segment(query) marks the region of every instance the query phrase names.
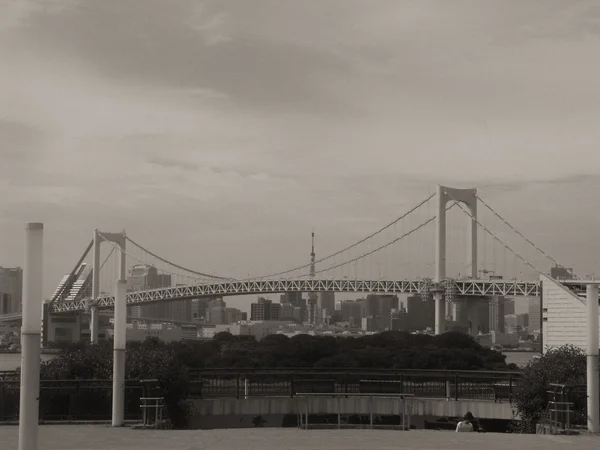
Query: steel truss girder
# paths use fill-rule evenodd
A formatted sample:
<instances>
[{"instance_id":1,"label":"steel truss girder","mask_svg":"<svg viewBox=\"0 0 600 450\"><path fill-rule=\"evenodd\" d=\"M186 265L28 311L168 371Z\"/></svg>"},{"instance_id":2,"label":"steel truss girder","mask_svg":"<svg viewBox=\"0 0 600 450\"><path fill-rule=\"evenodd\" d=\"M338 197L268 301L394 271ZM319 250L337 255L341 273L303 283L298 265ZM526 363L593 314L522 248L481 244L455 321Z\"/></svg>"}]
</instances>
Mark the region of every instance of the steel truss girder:
<instances>
[{"instance_id":1,"label":"steel truss girder","mask_svg":"<svg viewBox=\"0 0 600 450\"><path fill-rule=\"evenodd\" d=\"M294 280L225 281L220 281L189 286L180 286L131 292L127 293L127 305L136 305L154 302L197 298L201 297L296 292L345 292L387 294L420 294L430 282L426 280L376 281L341 279L336 280L314 279L298 279ZM493 280L454 280L456 296L503 296L507 297L526 296L539 296L539 282L532 282ZM57 302L52 305L52 311L58 313L72 311L85 310L86 299L80 299L67 302ZM98 297L98 308L110 308L114 306L114 297L109 295Z\"/></svg>"}]
</instances>

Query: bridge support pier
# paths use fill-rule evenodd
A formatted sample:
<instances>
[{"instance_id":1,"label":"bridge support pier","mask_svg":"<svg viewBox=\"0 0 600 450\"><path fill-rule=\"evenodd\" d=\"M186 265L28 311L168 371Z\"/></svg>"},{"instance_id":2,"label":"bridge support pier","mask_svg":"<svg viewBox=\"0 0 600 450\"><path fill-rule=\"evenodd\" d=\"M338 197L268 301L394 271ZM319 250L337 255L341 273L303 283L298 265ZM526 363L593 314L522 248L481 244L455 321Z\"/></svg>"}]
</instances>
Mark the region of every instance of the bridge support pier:
<instances>
[{"instance_id":1,"label":"bridge support pier","mask_svg":"<svg viewBox=\"0 0 600 450\"><path fill-rule=\"evenodd\" d=\"M99 313L98 309L96 305L92 305L90 308L90 340L92 344L98 344L99 338Z\"/></svg>"},{"instance_id":2,"label":"bridge support pier","mask_svg":"<svg viewBox=\"0 0 600 450\"><path fill-rule=\"evenodd\" d=\"M594 283L589 283L586 288L587 329L587 410L588 417L587 419L588 431L592 433L600 433L600 385L599 362L599 317L598 294L598 284Z\"/></svg>"},{"instance_id":3,"label":"bridge support pier","mask_svg":"<svg viewBox=\"0 0 600 450\"><path fill-rule=\"evenodd\" d=\"M446 307L445 302L443 296L443 292L440 288L439 290L433 290L433 295L435 303L435 335L443 334L446 330Z\"/></svg>"},{"instance_id":4,"label":"bridge support pier","mask_svg":"<svg viewBox=\"0 0 600 450\"><path fill-rule=\"evenodd\" d=\"M92 282L92 302L97 301L100 293L100 246L103 241L113 242L118 245L120 250L119 271L119 280L127 280L126 253L126 235L124 231L120 233L116 233L100 232L95 228L93 240L93 259ZM98 321L97 308L91 307L90 331L90 339L93 344L98 343Z\"/></svg>"}]
</instances>

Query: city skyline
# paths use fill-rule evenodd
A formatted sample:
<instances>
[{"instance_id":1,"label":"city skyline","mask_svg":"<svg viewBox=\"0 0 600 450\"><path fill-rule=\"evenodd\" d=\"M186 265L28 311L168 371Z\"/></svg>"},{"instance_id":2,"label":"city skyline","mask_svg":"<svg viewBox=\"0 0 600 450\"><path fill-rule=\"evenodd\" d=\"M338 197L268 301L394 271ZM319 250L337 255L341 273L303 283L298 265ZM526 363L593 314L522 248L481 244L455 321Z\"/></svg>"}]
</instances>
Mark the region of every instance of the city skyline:
<instances>
[{"instance_id":1,"label":"city skyline","mask_svg":"<svg viewBox=\"0 0 600 450\"><path fill-rule=\"evenodd\" d=\"M226 275L260 274L308 262L308 231L317 229L318 255L325 255L372 232L432 192L436 183L479 188L483 196L541 247L582 275L600 270L594 258L600 247L594 238L598 215L594 194L600 182L595 146L600 134L593 119L600 95L597 85L600 63L589 57L600 50L600 41L593 21L600 13L593 1L520 2L518 8L492 1L428 2L331 2L315 11L310 5L257 2L144 2L143 6L112 1L28 0L0 6L0 54L6 66L0 75L0 187L0 266L22 266L24 221L46 222L44 293L49 296L92 236L92 229L126 230L157 253L192 269Z\"/></svg>"}]
</instances>

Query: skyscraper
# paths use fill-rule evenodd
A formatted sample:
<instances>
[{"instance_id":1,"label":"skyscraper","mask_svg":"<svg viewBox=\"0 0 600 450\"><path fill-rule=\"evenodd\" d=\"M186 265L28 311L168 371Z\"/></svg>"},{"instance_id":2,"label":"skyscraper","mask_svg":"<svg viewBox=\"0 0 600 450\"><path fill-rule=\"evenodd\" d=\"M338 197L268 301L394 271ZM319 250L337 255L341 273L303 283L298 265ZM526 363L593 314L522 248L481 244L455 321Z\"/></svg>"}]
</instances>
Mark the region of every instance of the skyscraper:
<instances>
[{"instance_id":1,"label":"skyscraper","mask_svg":"<svg viewBox=\"0 0 600 450\"><path fill-rule=\"evenodd\" d=\"M504 305L504 298L499 296L495 296L490 299L489 304L489 327L490 331L494 331L498 333L505 333L505 327L504 318L505 314Z\"/></svg>"},{"instance_id":2,"label":"skyscraper","mask_svg":"<svg viewBox=\"0 0 600 450\"><path fill-rule=\"evenodd\" d=\"M192 321L192 300L175 300L168 302L158 302L152 304L128 307L128 315L135 317L158 319L167 321L171 320ZM159 274L155 266L143 264L139 264L134 266L130 269L127 281L128 286L128 290L132 291L170 287L172 284L171 275L167 274Z\"/></svg>"},{"instance_id":3,"label":"skyscraper","mask_svg":"<svg viewBox=\"0 0 600 450\"><path fill-rule=\"evenodd\" d=\"M541 305L539 297L528 297L528 310L529 308L528 317L528 330L530 333L537 330L542 330L542 326Z\"/></svg>"},{"instance_id":4,"label":"skyscraper","mask_svg":"<svg viewBox=\"0 0 600 450\"><path fill-rule=\"evenodd\" d=\"M22 282L23 272L21 268L6 268L0 267L0 314L17 313L21 311L22 297Z\"/></svg>"},{"instance_id":5,"label":"skyscraper","mask_svg":"<svg viewBox=\"0 0 600 450\"><path fill-rule=\"evenodd\" d=\"M260 297L257 302L251 304L251 321L258 321L279 320L281 315L281 304L275 304L270 300Z\"/></svg>"}]
</instances>

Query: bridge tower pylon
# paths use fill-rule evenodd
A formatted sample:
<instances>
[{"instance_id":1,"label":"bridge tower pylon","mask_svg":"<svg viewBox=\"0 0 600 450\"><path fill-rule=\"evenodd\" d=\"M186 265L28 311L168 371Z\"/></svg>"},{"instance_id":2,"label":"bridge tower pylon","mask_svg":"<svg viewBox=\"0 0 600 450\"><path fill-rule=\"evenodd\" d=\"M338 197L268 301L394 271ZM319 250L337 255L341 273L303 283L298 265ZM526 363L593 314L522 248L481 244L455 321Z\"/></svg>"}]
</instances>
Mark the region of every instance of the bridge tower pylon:
<instances>
[{"instance_id":1,"label":"bridge tower pylon","mask_svg":"<svg viewBox=\"0 0 600 450\"><path fill-rule=\"evenodd\" d=\"M440 185L437 185L437 194L436 230L435 261L435 273L434 282L441 283L446 279L446 239L447 235L446 224L447 202L458 202L464 204L468 209L471 216L467 218L467 222L469 233L469 238L467 248L467 260L469 271L471 278L476 279L478 274L477 267L477 226L477 189L473 188L463 189L452 188ZM445 332L445 310L444 299L442 295L438 294L435 298L436 305L435 312L435 334L441 334Z\"/></svg>"},{"instance_id":2,"label":"bridge tower pylon","mask_svg":"<svg viewBox=\"0 0 600 450\"><path fill-rule=\"evenodd\" d=\"M90 304L90 338L93 345L98 343L99 320L97 303L100 293L100 270L101 266L100 259L100 245L105 241L114 243L118 245L120 250L119 269L119 280L127 280L126 251L126 235L125 231L118 233L110 233L100 232L95 228L93 240L93 259L92 282L92 296Z\"/></svg>"}]
</instances>

